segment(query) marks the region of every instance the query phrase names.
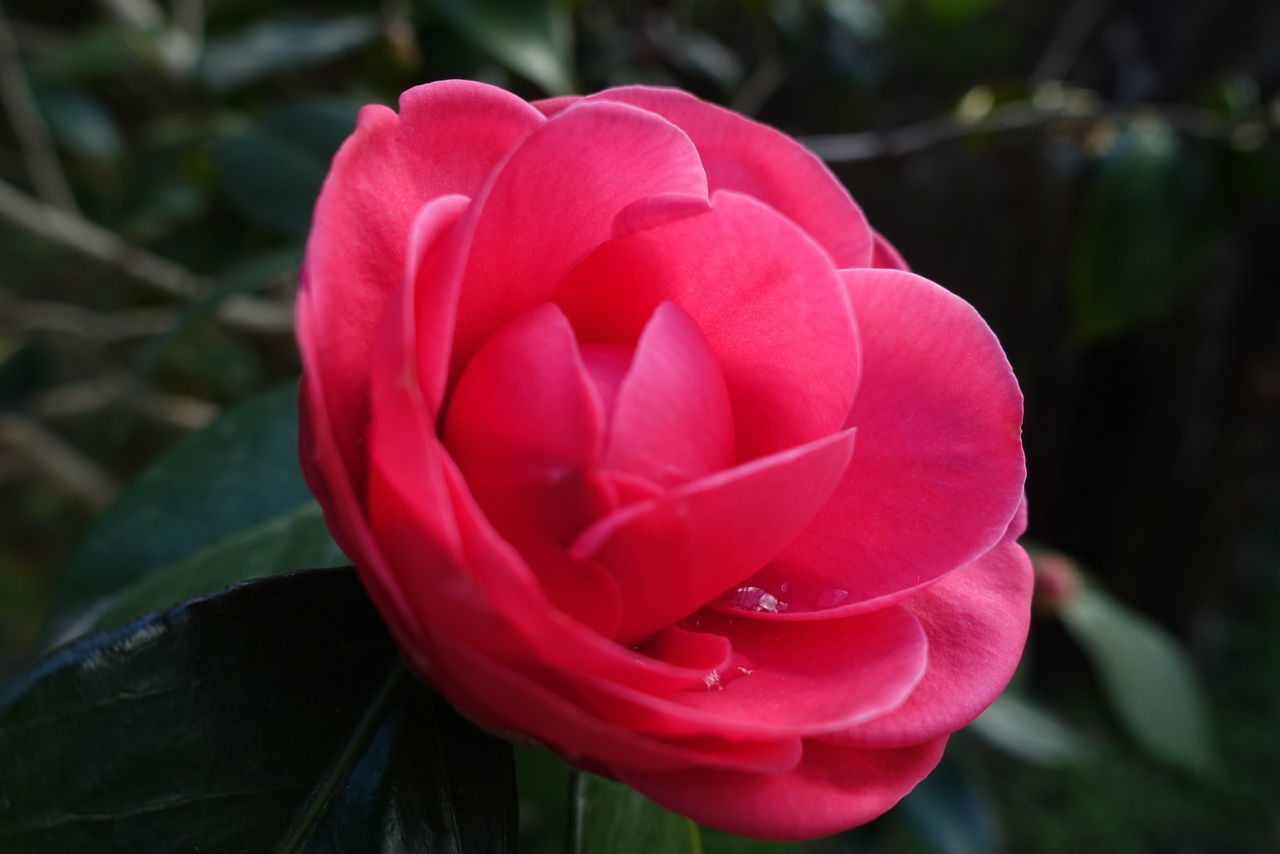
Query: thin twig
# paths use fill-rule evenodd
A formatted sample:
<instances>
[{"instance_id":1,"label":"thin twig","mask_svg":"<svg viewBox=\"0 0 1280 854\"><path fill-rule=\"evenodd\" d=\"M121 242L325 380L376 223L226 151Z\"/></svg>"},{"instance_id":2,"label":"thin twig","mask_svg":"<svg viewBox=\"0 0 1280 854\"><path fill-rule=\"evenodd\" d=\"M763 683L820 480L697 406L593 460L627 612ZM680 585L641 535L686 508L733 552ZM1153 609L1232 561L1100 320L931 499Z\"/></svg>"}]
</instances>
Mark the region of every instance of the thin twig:
<instances>
[{"instance_id":1,"label":"thin twig","mask_svg":"<svg viewBox=\"0 0 1280 854\"><path fill-rule=\"evenodd\" d=\"M78 451L63 439L33 419L17 413L0 414L0 444L15 452L28 469L42 475L59 491L94 510L99 510L109 504L119 490L114 478L96 463Z\"/></svg>"},{"instance_id":2,"label":"thin twig","mask_svg":"<svg viewBox=\"0 0 1280 854\"><path fill-rule=\"evenodd\" d=\"M33 398L28 405L31 412L42 419L75 417L102 410L126 401L145 416L157 422L186 431L192 431L205 426L217 416L220 407L199 398L138 387L130 377L109 375L64 384L44 390Z\"/></svg>"},{"instance_id":3,"label":"thin twig","mask_svg":"<svg viewBox=\"0 0 1280 854\"><path fill-rule=\"evenodd\" d=\"M184 300L196 299L210 289L210 281L169 260L127 243L117 235L76 214L35 199L6 182L0 181L0 217L39 236L103 263L164 294ZM231 296L219 306L218 315L224 322L241 330L262 333L284 333L292 330L292 307L284 303L244 296Z\"/></svg>"},{"instance_id":4,"label":"thin twig","mask_svg":"<svg viewBox=\"0 0 1280 854\"><path fill-rule=\"evenodd\" d=\"M0 96L21 148L23 157L33 185L40 196L49 203L69 211L78 210L74 194L59 161L47 126L33 98L27 77L19 56L17 42L8 18L0 6Z\"/></svg>"},{"instance_id":5,"label":"thin twig","mask_svg":"<svg viewBox=\"0 0 1280 854\"><path fill-rule=\"evenodd\" d=\"M41 331L71 336L100 344L106 344L146 337L163 332L173 321L174 309L169 307L151 307L99 313L72 304L50 301L11 301L0 305L0 327L24 331Z\"/></svg>"},{"instance_id":6,"label":"thin twig","mask_svg":"<svg viewBox=\"0 0 1280 854\"><path fill-rule=\"evenodd\" d=\"M1235 127L1212 112L1182 105L1102 105L1088 103L1088 98L1058 106L1040 106L1031 100L996 106L979 119L965 119L950 113L886 131L810 136L802 138L802 142L824 160L831 163L848 163L903 156L973 135L1031 129L1047 126L1086 126L1104 120L1120 122L1158 116L1180 131L1193 136L1213 138L1227 137Z\"/></svg>"}]
</instances>

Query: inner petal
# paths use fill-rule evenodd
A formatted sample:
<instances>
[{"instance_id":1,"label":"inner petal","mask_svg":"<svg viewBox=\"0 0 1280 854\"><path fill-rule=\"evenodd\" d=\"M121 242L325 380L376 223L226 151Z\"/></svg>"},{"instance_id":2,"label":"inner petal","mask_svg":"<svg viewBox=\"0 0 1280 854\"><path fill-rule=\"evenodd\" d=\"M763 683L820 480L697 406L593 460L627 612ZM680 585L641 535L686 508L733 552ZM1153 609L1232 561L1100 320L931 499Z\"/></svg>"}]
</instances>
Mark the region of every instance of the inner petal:
<instances>
[{"instance_id":1,"label":"inner petal","mask_svg":"<svg viewBox=\"0 0 1280 854\"><path fill-rule=\"evenodd\" d=\"M638 341L631 365L618 387L602 467L607 471L637 475L663 487L673 487L731 466L734 453L734 426L729 393L714 355L694 320L676 304L665 301L658 306Z\"/></svg>"}]
</instances>

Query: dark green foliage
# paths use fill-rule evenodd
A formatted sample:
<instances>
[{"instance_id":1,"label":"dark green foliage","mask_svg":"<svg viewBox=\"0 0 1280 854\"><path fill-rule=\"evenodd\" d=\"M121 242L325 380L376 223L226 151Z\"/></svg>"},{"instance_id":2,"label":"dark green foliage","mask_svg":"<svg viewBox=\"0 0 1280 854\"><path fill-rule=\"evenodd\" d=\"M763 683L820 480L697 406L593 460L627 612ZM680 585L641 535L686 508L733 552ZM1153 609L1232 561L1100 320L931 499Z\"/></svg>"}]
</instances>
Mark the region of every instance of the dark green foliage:
<instances>
[{"instance_id":1,"label":"dark green foliage","mask_svg":"<svg viewBox=\"0 0 1280 854\"><path fill-rule=\"evenodd\" d=\"M63 648L0 690L0 846L10 851L121 852L253 851L258 852L501 852L511 850L517 826L510 746L477 730L406 672L381 620L364 598L351 569L306 571L243 585L145 617Z\"/></svg>"}]
</instances>

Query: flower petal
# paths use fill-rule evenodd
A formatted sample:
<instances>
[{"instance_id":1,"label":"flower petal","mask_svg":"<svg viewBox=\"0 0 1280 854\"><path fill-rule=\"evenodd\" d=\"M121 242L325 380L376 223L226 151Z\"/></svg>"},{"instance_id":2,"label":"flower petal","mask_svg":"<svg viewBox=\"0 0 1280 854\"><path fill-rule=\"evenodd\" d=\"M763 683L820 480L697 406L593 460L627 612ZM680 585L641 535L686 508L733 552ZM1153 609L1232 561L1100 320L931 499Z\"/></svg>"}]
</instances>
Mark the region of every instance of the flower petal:
<instances>
[{"instance_id":1,"label":"flower petal","mask_svg":"<svg viewBox=\"0 0 1280 854\"><path fill-rule=\"evenodd\" d=\"M753 741L712 737L665 740L633 731L580 708L541 681L478 653L474 648L443 633L435 638L437 667L431 677L469 714L489 728L535 736L572 761L615 763L639 770L658 772L700 769L744 769L773 774L793 768L800 759L800 738L778 738Z\"/></svg>"},{"instance_id":2,"label":"flower petal","mask_svg":"<svg viewBox=\"0 0 1280 854\"><path fill-rule=\"evenodd\" d=\"M781 774L757 774L703 768L674 774L646 773L616 765L611 768L615 775L654 801L710 827L736 834L765 839L807 839L839 832L878 817L890 809L938 764L947 739L940 739L895 750L860 750L805 739L803 759L795 769Z\"/></svg>"},{"instance_id":3,"label":"flower petal","mask_svg":"<svg viewBox=\"0 0 1280 854\"><path fill-rule=\"evenodd\" d=\"M639 339L629 371L625 374L619 388L602 467L607 470L634 474L660 486L673 486L714 473L733 464L734 428L729 396L723 376L706 341L692 319L674 303L661 303Z\"/></svg>"},{"instance_id":4,"label":"flower petal","mask_svg":"<svg viewBox=\"0 0 1280 854\"><path fill-rule=\"evenodd\" d=\"M590 477L604 444L602 407L580 357L573 330L556 305L546 303L511 322L489 340L470 363L454 390L445 418L444 441L485 515L530 564L553 601L564 611L610 635L616 628L616 592L606 572L570 559L564 548L581 530L609 509L608 498Z\"/></svg>"},{"instance_id":5,"label":"flower petal","mask_svg":"<svg viewBox=\"0 0 1280 854\"><path fill-rule=\"evenodd\" d=\"M867 748L891 748L919 742L956 731L977 717L1003 691L1019 662L1029 625L1033 574L1027 553L1010 537L982 557L960 568L901 604L919 618L929 639L930 658L927 673L905 704L893 712L859 726L831 740L852 746Z\"/></svg>"},{"instance_id":6,"label":"flower petal","mask_svg":"<svg viewBox=\"0 0 1280 854\"><path fill-rule=\"evenodd\" d=\"M675 735L693 734L690 723L700 724L704 732L749 735L815 734L873 719L901 705L925 673L929 645L917 619L902 608L892 606L874 613L821 622L788 624L766 623L703 611L684 621L690 629L728 639L734 652L732 664L709 680L706 691L685 691L666 697L654 720L634 719L631 724L640 730ZM672 709L671 705L687 706L688 712Z\"/></svg>"},{"instance_id":7,"label":"flower petal","mask_svg":"<svg viewBox=\"0 0 1280 854\"><path fill-rule=\"evenodd\" d=\"M685 617L771 560L813 518L841 477L853 451L854 433L850 430L732 468L673 490L663 496L624 507L594 523L575 540L570 552L579 559L593 558L612 572L622 592L626 612L618 636L622 642L632 642Z\"/></svg>"},{"instance_id":8,"label":"flower petal","mask_svg":"<svg viewBox=\"0 0 1280 854\"><path fill-rule=\"evenodd\" d=\"M783 614L759 614L764 619L797 620L835 615L821 609L864 610L897 600L984 554L1002 538L1021 502L1025 470L1020 435L1023 400L1008 364L993 334L969 304L934 284L912 274L889 270L844 271L859 316L865 369L860 390L848 422L858 426L858 450L835 493L802 535L752 583L772 592L787 582L791 607ZM838 601L820 602L823 593L835 592Z\"/></svg>"},{"instance_id":9,"label":"flower petal","mask_svg":"<svg viewBox=\"0 0 1280 854\"><path fill-rule=\"evenodd\" d=\"M840 267L862 267L870 265L874 242L866 219L845 188L817 157L784 133L678 90L641 86L630 86L606 90L586 99L627 103L657 113L683 129L696 145L705 167L711 191L726 189L745 193L777 209L818 240Z\"/></svg>"},{"instance_id":10,"label":"flower petal","mask_svg":"<svg viewBox=\"0 0 1280 854\"><path fill-rule=\"evenodd\" d=\"M565 310L582 340L634 346L644 324L662 301L675 302L694 320L712 350L728 385L737 431L737 460L745 460L830 436L844 424L858 384L858 341L845 290L821 248L785 218L747 196L721 191L712 198L710 210L669 221L605 242L570 273L552 297ZM687 207L677 203L675 210L687 215Z\"/></svg>"},{"instance_id":11,"label":"flower petal","mask_svg":"<svg viewBox=\"0 0 1280 854\"><path fill-rule=\"evenodd\" d=\"M910 273L910 268L901 254L884 236L873 230L872 234L874 243L871 267L895 269Z\"/></svg>"},{"instance_id":12,"label":"flower petal","mask_svg":"<svg viewBox=\"0 0 1280 854\"><path fill-rule=\"evenodd\" d=\"M390 292L402 285L411 225L423 204L436 197L451 194L476 195L496 166L526 136L545 121L541 115L524 101L496 87L468 81L444 81L410 89L401 96L399 116L384 106L368 106L361 111L357 128L336 155L317 202L304 265L303 288L312 304L298 316L298 340L315 342L307 362L308 370L325 386L326 416L345 464L360 483L363 459L359 438L366 422L366 390L374 337Z\"/></svg>"},{"instance_id":13,"label":"flower petal","mask_svg":"<svg viewBox=\"0 0 1280 854\"><path fill-rule=\"evenodd\" d=\"M542 302L573 264L609 236L615 214L638 199L664 192L706 197L706 177L694 146L678 128L654 114L625 105L610 103L582 103L565 110L530 135L495 173L487 189L477 198L471 258L460 296L454 350L457 373L485 339L505 323Z\"/></svg>"}]
</instances>

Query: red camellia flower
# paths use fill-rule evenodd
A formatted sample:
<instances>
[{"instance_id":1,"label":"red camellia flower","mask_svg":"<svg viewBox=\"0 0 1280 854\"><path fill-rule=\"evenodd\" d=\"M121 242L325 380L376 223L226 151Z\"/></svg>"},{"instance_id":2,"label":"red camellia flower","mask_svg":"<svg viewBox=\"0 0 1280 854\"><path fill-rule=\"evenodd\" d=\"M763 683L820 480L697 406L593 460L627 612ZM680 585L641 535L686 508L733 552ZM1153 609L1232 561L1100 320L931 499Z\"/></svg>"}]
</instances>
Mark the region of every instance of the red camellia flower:
<instances>
[{"instance_id":1,"label":"red camellia flower","mask_svg":"<svg viewBox=\"0 0 1280 854\"><path fill-rule=\"evenodd\" d=\"M968 303L909 271L826 168L790 137L677 90L631 87L531 104L487 84L450 80L406 91L398 112L371 105L336 157L314 212L297 311L303 358L301 461L336 539L355 563L412 667L483 725L539 740L581 767L624 781L659 803L713 827L756 837L805 838L843 830L887 811L937 764L948 735L969 722L1000 693L1018 661L1028 625L1031 571L1023 549L1021 395L999 343Z\"/></svg>"}]
</instances>

